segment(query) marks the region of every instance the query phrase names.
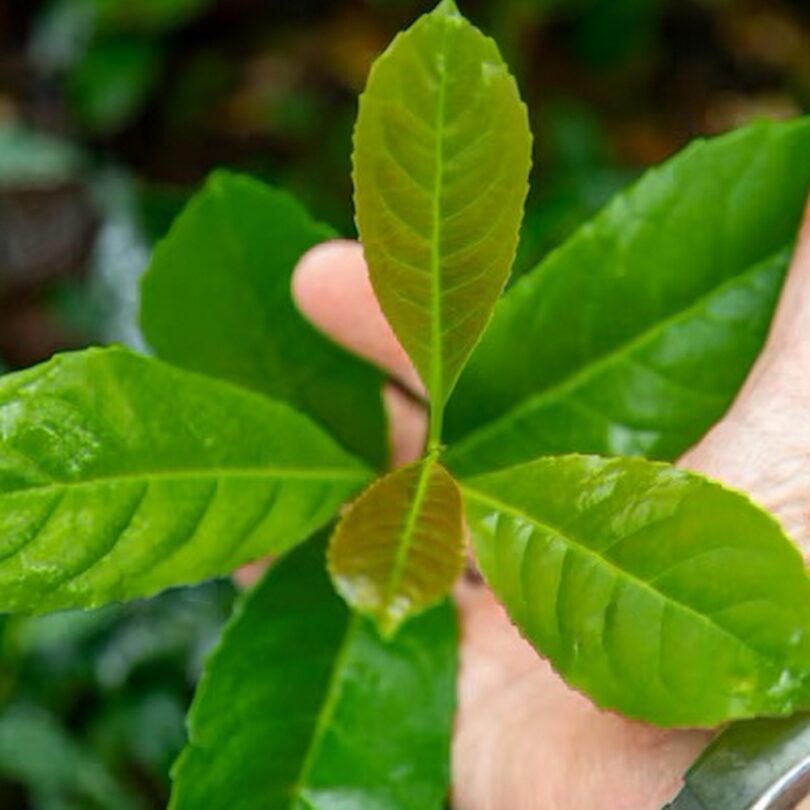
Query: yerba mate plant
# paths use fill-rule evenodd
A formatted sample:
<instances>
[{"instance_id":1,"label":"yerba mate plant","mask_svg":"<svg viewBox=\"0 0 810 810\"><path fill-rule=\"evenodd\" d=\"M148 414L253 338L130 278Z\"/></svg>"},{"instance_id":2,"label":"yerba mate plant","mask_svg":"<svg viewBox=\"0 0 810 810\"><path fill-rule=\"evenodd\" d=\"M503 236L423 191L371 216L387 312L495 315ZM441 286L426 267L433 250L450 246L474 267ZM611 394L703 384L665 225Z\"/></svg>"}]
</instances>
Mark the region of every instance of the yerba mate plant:
<instances>
[{"instance_id":1,"label":"yerba mate plant","mask_svg":"<svg viewBox=\"0 0 810 810\"><path fill-rule=\"evenodd\" d=\"M762 347L810 184L810 120L756 124L691 147L648 174L502 295L516 250L532 156L527 111L495 45L445 0L396 39L375 64L361 100L353 150L357 221L377 298L424 382L431 418L422 459L389 471L381 371L332 343L300 314L290 294L292 270L306 250L336 234L313 221L291 197L249 178L218 171L188 206L158 249L143 282L142 328L158 360L117 347L74 352L0 381L0 609L27 612L93 607L228 573L248 561L284 554L242 602L208 663L189 717L189 742L174 771L173 810L282 808L426 810L442 807L447 793L459 638L449 593L465 565L465 521L478 565L522 632L568 682L604 707L659 724L712 726L739 718L788 715L810 707L810 581L800 554L775 519L741 493L667 463L694 444L725 411Z\"/></svg>"}]
</instances>

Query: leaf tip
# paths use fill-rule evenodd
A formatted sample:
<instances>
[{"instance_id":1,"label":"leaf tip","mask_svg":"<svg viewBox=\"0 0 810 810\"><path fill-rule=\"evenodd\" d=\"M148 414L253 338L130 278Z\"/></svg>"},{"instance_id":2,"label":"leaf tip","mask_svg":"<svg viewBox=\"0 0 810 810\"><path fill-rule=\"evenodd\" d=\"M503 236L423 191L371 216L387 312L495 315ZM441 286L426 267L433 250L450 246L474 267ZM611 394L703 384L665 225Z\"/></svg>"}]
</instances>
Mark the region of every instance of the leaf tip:
<instances>
[{"instance_id":1,"label":"leaf tip","mask_svg":"<svg viewBox=\"0 0 810 810\"><path fill-rule=\"evenodd\" d=\"M451 17L462 17L455 0L442 0L437 6L434 11L435 14Z\"/></svg>"}]
</instances>

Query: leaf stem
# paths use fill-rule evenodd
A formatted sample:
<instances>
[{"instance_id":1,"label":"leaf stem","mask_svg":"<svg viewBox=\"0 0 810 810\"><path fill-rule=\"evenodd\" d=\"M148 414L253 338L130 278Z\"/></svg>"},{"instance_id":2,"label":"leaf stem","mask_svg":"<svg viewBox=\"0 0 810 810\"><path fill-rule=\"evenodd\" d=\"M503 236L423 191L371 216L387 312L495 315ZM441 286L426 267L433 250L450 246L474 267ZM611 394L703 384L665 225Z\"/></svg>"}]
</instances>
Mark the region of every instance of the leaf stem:
<instances>
[{"instance_id":1,"label":"leaf stem","mask_svg":"<svg viewBox=\"0 0 810 810\"><path fill-rule=\"evenodd\" d=\"M430 418L428 436L426 449L428 454L438 453L442 447L442 437L443 425L444 405L441 401L437 402L432 400L430 406Z\"/></svg>"}]
</instances>

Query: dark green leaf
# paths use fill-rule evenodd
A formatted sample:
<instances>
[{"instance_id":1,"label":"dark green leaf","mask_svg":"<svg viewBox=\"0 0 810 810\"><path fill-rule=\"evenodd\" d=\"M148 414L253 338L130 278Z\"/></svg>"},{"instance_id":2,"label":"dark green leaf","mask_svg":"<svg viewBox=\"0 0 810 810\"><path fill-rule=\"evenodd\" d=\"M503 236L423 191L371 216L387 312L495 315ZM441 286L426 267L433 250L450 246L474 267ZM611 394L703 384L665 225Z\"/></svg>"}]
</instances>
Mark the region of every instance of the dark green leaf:
<instances>
[{"instance_id":1,"label":"dark green leaf","mask_svg":"<svg viewBox=\"0 0 810 810\"><path fill-rule=\"evenodd\" d=\"M71 73L69 79L70 96L74 110L82 125L94 132L106 133L121 127L130 121L140 110L159 77L163 56L161 48L153 41L146 39L105 40L92 44Z\"/></svg>"},{"instance_id":2,"label":"dark green leaf","mask_svg":"<svg viewBox=\"0 0 810 810\"><path fill-rule=\"evenodd\" d=\"M290 290L292 271L304 251L334 235L331 230L315 223L291 197L251 179L217 171L175 222L168 237L159 245L142 287L142 327L147 340L161 357L179 365L227 379L289 403L313 417L348 448L381 467L387 456L385 421L381 398L382 375L317 332L295 307Z\"/></svg>"},{"instance_id":3,"label":"dark green leaf","mask_svg":"<svg viewBox=\"0 0 810 810\"><path fill-rule=\"evenodd\" d=\"M741 722L733 725L718 736L686 774L686 785L672 805L667 805L668 810L766 810L765 799L780 796L779 805L767 805L768 810L791 807L796 800L805 796L810 788L810 716L802 714L788 719L764 719ZM755 804L762 799L763 805Z\"/></svg>"},{"instance_id":4,"label":"dark green leaf","mask_svg":"<svg viewBox=\"0 0 810 810\"><path fill-rule=\"evenodd\" d=\"M510 269L515 254L530 165L531 139L526 112L516 85L493 42L465 20L450 0L446 0L397 38L372 69L366 90L361 98L354 143L355 200L358 224L376 293L391 324L416 365L439 412L487 322Z\"/></svg>"},{"instance_id":5,"label":"dark green leaf","mask_svg":"<svg viewBox=\"0 0 810 810\"><path fill-rule=\"evenodd\" d=\"M191 20L211 5L212 0L139 0L135 4L129 0L85 0L94 6L100 28L106 31L119 31L158 32L176 27Z\"/></svg>"},{"instance_id":6,"label":"dark green leaf","mask_svg":"<svg viewBox=\"0 0 810 810\"><path fill-rule=\"evenodd\" d=\"M461 573L464 565L463 514L461 496L457 484L435 458L428 458L405 466L374 482L354 503L341 519L331 540L329 552L329 569L338 590L357 611L374 617L382 633L391 636L407 618L433 604L448 593Z\"/></svg>"},{"instance_id":7,"label":"dark green leaf","mask_svg":"<svg viewBox=\"0 0 810 810\"><path fill-rule=\"evenodd\" d=\"M449 751L455 696L457 633L453 607L447 602L408 623L391 643L380 639L372 622L350 613L332 588L323 565L323 543L318 541L302 547L280 562L247 598L228 627L202 678L189 718L190 743L176 765L171 810L399 810L440 810L449 783Z\"/></svg>"},{"instance_id":8,"label":"dark green leaf","mask_svg":"<svg viewBox=\"0 0 810 810\"><path fill-rule=\"evenodd\" d=\"M27 371L4 376L0 384L0 610L36 612L72 607L91 607L110 601L149 595L167 587L227 573L240 564L290 547L333 516L340 504L368 479L368 471L308 420L286 406L221 382L190 374L119 348L67 354Z\"/></svg>"},{"instance_id":9,"label":"dark green leaf","mask_svg":"<svg viewBox=\"0 0 810 810\"><path fill-rule=\"evenodd\" d=\"M587 693L600 705L662 725L715 725L734 718L791 713L810 704L810 581L801 556L773 517L736 492L684 470L639 459L566 456L548 458L469 480L463 487L478 560L484 574L524 634L571 684Z\"/></svg>"},{"instance_id":10,"label":"dark green leaf","mask_svg":"<svg viewBox=\"0 0 810 810\"><path fill-rule=\"evenodd\" d=\"M758 123L716 139L697 143L646 176L522 280L501 300L491 325L448 406L447 439L459 443L448 455L448 464L461 475L475 474L552 453L642 454L672 460L694 443L726 410L762 346L810 186L810 118L788 123Z\"/></svg>"}]
</instances>

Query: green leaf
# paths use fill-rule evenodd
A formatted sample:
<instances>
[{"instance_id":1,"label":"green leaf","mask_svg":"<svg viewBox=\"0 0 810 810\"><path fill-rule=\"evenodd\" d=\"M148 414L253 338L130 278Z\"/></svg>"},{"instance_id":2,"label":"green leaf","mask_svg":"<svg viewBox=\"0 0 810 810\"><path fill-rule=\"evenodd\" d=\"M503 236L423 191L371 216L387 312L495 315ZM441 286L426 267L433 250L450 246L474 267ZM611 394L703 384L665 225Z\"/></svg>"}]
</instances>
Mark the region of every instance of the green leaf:
<instances>
[{"instance_id":1,"label":"green leaf","mask_svg":"<svg viewBox=\"0 0 810 810\"><path fill-rule=\"evenodd\" d=\"M510 290L497 307L493 321L448 404L446 439L457 444L447 456L448 465L460 475L476 474L548 454L573 452L643 455L672 460L697 441L726 410L762 347L810 186L810 118L787 123L757 123L716 139L695 143L671 161L650 172Z\"/></svg>"},{"instance_id":2,"label":"green leaf","mask_svg":"<svg viewBox=\"0 0 810 810\"><path fill-rule=\"evenodd\" d=\"M257 810L440 810L449 782L449 751L455 699L457 633L454 609L446 602L409 623L393 641L382 641L371 622L349 611L332 589L323 564L323 542L309 543L282 560L240 606L206 668L189 716L190 743L175 766L171 810Z\"/></svg>"},{"instance_id":3,"label":"green leaf","mask_svg":"<svg viewBox=\"0 0 810 810\"><path fill-rule=\"evenodd\" d=\"M170 586L224 574L243 563L288 548L331 518L341 503L368 479L368 471L301 415L280 404L225 383L184 372L119 348L66 354L27 371L6 375L0 381L0 611L41 612L69 607L93 607L109 601L147 596Z\"/></svg>"},{"instance_id":4,"label":"green leaf","mask_svg":"<svg viewBox=\"0 0 810 810\"><path fill-rule=\"evenodd\" d=\"M392 326L417 367L439 412L488 320L514 259L531 160L531 140L526 109L494 42L466 21L451 2L444 2L398 37L374 65L360 104L354 143L354 174L357 221L376 294Z\"/></svg>"},{"instance_id":5,"label":"green leaf","mask_svg":"<svg viewBox=\"0 0 810 810\"><path fill-rule=\"evenodd\" d=\"M290 287L294 267L305 250L335 235L330 229L313 222L293 198L251 179L217 171L176 220L167 238L159 245L142 285L142 326L146 338L158 355L172 363L232 381L286 402L307 413L349 449L379 467L387 458L386 426L381 397L382 373L323 337L300 313L293 302Z\"/></svg>"},{"instance_id":6,"label":"green leaf","mask_svg":"<svg viewBox=\"0 0 810 810\"><path fill-rule=\"evenodd\" d=\"M463 516L461 494L455 481L432 456L403 467L375 481L355 502L341 519L331 540L329 552L329 569L336 587L353 608L375 618L382 634L391 636L407 618L433 604L449 592L464 567Z\"/></svg>"},{"instance_id":7,"label":"green leaf","mask_svg":"<svg viewBox=\"0 0 810 810\"><path fill-rule=\"evenodd\" d=\"M685 786L675 801L666 807L671 810L765 810L766 804L754 804L766 796L772 800L779 795L781 803L766 805L770 808L793 806L788 797L795 801L805 796L810 768L810 716L802 714L788 719L764 719L741 722L731 726L716 738L687 773Z\"/></svg>"},{"instance_id":8,"label":"green leaf","mask_svg":"<svg viewBox=\"0 0 810 810\"><path fill-rule=\"evenodd\" d=\"M548 458L469 480L463 486L475 547L483 573L525 635L569 683L591 696L598 705L659 724L712 726L733 718L787 714L810 704L810 581L801 556L773 517L736 492L684 470L640 459L569 456Z\"/></svg>"}]
</instances>

